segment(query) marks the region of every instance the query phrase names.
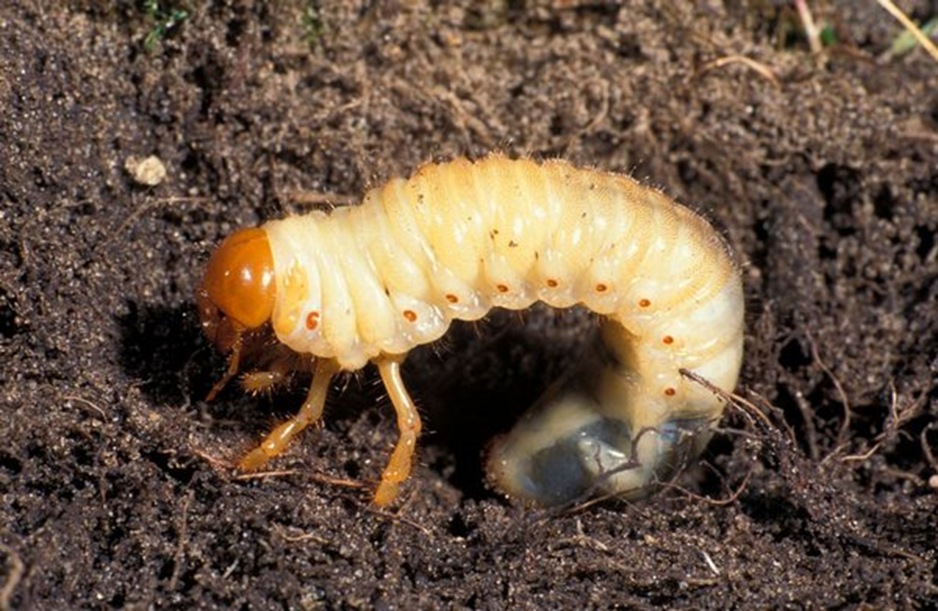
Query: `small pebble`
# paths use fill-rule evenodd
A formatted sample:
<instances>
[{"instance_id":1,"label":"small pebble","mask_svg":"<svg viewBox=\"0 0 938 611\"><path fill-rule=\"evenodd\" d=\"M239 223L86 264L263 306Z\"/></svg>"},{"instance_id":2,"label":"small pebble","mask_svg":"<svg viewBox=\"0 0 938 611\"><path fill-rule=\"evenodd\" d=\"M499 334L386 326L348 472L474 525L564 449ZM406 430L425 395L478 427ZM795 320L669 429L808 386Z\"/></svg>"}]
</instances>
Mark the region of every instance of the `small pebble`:
<instances>
[{"instance_id":1,"label":"small pebble","mask_svg":"<svg viewBox=\"0 0 938 611\"><path fill-rule=\"evenodd\" d=\"M142 159L135 156L129 156L125 163L124 168L131 176L136 183L147 186L155 186L161 183L167 177L167 172L164 164L158 157L152 156Z\"/></svg>"}]
</instances>

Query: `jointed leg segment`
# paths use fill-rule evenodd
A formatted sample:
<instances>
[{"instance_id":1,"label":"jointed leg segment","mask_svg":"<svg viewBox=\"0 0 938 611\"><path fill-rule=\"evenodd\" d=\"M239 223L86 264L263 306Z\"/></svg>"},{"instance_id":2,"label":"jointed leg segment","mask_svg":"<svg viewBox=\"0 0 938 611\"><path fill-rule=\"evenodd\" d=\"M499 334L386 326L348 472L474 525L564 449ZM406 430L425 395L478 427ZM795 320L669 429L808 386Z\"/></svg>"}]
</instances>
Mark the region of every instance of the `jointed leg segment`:
<instances>
[{"instance_id":1,"label":"jointed leg segment","mask_svg":"<svg viewBox=\"0 0 938 611\"><path fill-rule=\"evenodd\" d=\"M227 384L237 373L239 369L242 347L242 335L239 331L233 340L231 348L231 354L229 358L228 368L225 374L212 388L204 400L209 402L213 401L218 394L222 391Z\"/></svg>"},{"instance_id":2,"label":"jointed leg segment","mask_svg":"<svg viewBox=\"0 0 938 611\"><path fill-rule=\"evenodd\" d=\"M322 415L326 398L332 377L340 370L337 364L334 360L320 360L317 364L312 384L307 397L296 416L275 428L260 445L241 459L238 464L238 468L249 471L258 469L271 459L283 452L294 437L309 425L319 420Z\"/></svg>"},{"instance_id":3,"label":"jointed leg segment","mask_svg":"<svg viewBox=\"0 0 938 611\"><path fill-rule=\"evenodd\" d=\"M407 392L400 374L400 367L403 357L386 356L375 361L396 412L400 436L389 461L382 474L381 481L375 493L374 502L380 506L389 505L396 497L399 485L410 476L417 441L422 425L415 404ZM341 370L334 360L320 360L317 364L312 384L306 399L296 416L275 428L262 443L239 461L238 467L243 470L256 470L284 451L294 437L308 426L321 418L331 379Z\"/></svg>"},{"instance_id":4,"label":"jointed leg segment","mask_svg":"<svg viewBox=\"0 0 938 611\"><path fill-rule=\"evenodd\" d=\"M415 405L405 387L400 374L400 366L404 356L394 357L388 356L376 361L383 382L388 392L396 412L400 437L389 461L382 474L382 478L373 501L380 506L388 505L395 499L400 484L407 479L411 472L416 443L422 427L421 421Z\"/></svg>"}]
</instances>

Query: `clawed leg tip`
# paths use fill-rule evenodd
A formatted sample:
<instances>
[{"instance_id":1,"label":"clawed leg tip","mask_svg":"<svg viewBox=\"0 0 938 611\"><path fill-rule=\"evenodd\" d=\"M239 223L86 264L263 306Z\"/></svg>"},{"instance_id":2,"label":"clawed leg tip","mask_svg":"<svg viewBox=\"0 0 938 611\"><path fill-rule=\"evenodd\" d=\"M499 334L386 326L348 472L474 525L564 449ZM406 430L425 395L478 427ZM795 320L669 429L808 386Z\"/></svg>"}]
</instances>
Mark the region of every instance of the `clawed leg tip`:
<instances>
[{"instance_id":1,"label":"clawed leg tip","mask_svg":"<svg viewBox=\"0 0 938 611\"><path fill-rule=\"evenodd\" d=\"M257 448L243 457L237 462L236 467L239 471L248 472L253 472L258 470L268 462L270 457L260 448Z\"/></svg>"},{"instance_id":2,"label":"clawed leg tip","mask_svg":"<svg viewBox=\"0 0 938 611\"><path fill-rule=\"evenodd\" d=\"M397 496L399 489L399 484L397 483L382 481L377 488L373 501L378 507L386 507L392 503L393 503Z\"/></svg>"}]
</instances>

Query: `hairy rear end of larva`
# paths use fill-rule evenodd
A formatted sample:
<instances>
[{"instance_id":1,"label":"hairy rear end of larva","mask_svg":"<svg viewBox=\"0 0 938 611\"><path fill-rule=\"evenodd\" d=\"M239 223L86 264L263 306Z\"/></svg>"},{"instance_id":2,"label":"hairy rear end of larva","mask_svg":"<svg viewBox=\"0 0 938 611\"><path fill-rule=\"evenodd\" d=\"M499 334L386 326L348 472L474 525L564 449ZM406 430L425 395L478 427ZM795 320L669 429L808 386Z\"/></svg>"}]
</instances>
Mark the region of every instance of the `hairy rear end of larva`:
<instances>
[{"instance_id":1,"label":"hairy rear end of larva","mask_svg":"<svg viewBox=\"0 0 938 611\"><path fill-rule=\"evenodd\" d=\"M509 433L495 441L488 457L488 473L495 486L512 496L542 504L564 503L595 492L640 497L703 448L724 407L721 398L681 376L680 369L690 370L728 391L737 383L743 343L743 296L739 271L724 241L701 216L625 176L576 168L562 161L541 163L492 156L474 163L464 159L424 166L408 180L395 179L366 194L361 206L274 221L264 225L273 262L276 293L270 321L277 338L294 352L318 361L313 387L326 385L336 371L361 369L370 360L377 364L396 408L402 435L379 486L376 502L389 503L409 472L420 420L400 379L398 366L411 348L440 338L454 319L476 320L494 307L521 310L539 300L558 309L580 304L602 316L600 339L577 368L536 404ZM280 452L288 438L322 411L311 395L283 443L271 443L260 462Z\"/></svg>"}]
</instances>

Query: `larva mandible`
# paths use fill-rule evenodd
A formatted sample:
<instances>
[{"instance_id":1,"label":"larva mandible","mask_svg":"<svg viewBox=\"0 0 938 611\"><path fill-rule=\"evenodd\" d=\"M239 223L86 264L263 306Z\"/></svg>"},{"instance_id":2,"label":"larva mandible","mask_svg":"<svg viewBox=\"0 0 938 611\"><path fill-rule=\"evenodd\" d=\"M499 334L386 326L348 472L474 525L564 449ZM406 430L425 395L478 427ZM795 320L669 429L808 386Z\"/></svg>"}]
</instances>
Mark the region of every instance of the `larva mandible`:
<instances>
[{"instance_id":1,"label":"larva mandible","mask_svg":"<svg viewBox=\"0 0 938 611\"><path fill-rule=\"evenodd\" d=\"M421 423L401 378L400 365L411 348L440 338L453 319L478 320L494 307L522 310L538 300L558 309L580 304L603 316L600 343L578 372L543 399L507 435L496 441L488 459L489 476L504 493L542 504L558 504L596 491L633 497L646 493L657 479L703 448L725 404L711 392L682 378L680 369L692 370L725 390L735 387L742 359L744 304L740 273L725 242L703 218L658 192L622 175L576 168L563 161L536 162L493 155L475 163L464 159L422 166L409 180L395 179L366 193L361 205L278 220L232 234L211 256L198 298L204 329L220 349L232 352L228 372L212 394L233 376L258 330L271 328L287 357L268 358L274 381L288 368L306 367L315 370L309 395L296 416L278 427L238 464L242 469L256 469L282 452L297 433L320 418L331 379L340 371L354 371L375 362L396 411L400 436L373 499L381 506L390 503L409 474Z\"/></svg>"}]
</instances>

